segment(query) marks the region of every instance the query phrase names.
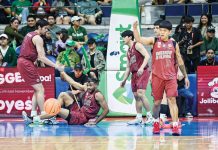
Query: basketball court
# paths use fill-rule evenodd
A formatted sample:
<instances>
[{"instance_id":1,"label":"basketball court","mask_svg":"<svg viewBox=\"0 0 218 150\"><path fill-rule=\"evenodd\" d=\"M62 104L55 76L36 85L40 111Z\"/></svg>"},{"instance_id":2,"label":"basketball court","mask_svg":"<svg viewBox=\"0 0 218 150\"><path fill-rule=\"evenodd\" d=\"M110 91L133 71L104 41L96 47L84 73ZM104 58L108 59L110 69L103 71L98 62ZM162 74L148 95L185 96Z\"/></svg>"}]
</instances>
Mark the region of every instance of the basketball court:
<instances>
[{"instance_id":1,"label":"basketball court","mask_svg":"<svg viewBox=\"0 0 218 150\"><path fill-rule=\"evenodd\" d=\"M84 150L88 150L92 149L99 150L166 150L206 150L216 150L218 146L218 118L210 118L201 118L187 119L185 118L181 119L182 123L182 131L180 137L171 136L171 129L162 129L160 135L153 135L152 130L152 126L128 125L126 123L130 118L107 118L95 126L88 127L83 125L67 125L62 119L58 125L32 125L26 126L22 119L0 119L0 144L1 150L67 150L71 149Z\"/></svg>"}]
</instances>

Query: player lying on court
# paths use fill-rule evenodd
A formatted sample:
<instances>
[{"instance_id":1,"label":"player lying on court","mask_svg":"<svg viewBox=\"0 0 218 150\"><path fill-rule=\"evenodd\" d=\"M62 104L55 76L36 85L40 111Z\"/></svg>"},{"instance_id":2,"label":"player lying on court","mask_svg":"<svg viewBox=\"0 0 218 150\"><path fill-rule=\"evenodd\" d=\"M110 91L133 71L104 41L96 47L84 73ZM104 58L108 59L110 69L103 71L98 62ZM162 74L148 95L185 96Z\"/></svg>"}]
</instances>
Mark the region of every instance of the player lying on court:
<instances>
[{"instance_id":1,"label":"player lying on court","mask_svg":"<svg viewBox=\"0 0 218 150\"><path fill-rule=\"evenodd\" d=\"M61 108L60 112L58 114L61 118L65 119L70 125L77 125L81 124L94 125L101 121L101 120L105 118L109 111L108 106L105 99L103 95L97 88L99 82L97 79L93 78L88 78L87 83L88 84L82 85L76 82L64 72L60 73L64 79L71 85L75 88L82 91L79 97L81 97L80 98L82 102L82 107L80 108L78 104L76 102L73 95L65 94L62 93L58 98L59 103L60 102L61 106L63 106L66 108ZM33 118L27 116L26 113L23 113L23 117L26 123L32 123ZM103 110L99 117L97 119L96 117L101 107Z\"/></svg>"}]
</instances>

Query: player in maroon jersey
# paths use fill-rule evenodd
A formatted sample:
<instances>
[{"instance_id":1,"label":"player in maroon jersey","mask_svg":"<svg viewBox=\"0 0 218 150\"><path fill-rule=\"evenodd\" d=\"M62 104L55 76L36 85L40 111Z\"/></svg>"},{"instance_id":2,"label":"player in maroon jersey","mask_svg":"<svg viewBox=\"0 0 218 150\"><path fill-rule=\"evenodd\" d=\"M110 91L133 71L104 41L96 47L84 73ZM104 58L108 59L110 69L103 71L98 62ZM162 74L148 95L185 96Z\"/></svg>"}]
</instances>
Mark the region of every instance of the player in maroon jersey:
<instances>
[{"instance_id":1,"label":"player in maroon jersey","mask_svg":"<svg viewBox=\"0 0 218 150\"><path fill-rule=\"evenodd\" d=\"M136 109L137 115L135 119L127 123L131 125L135 124L139 124L143 123L142 114L142 105L144 106L147 112L147 119L145 123L146 124L147 124L151 123L152 119L152 115L150 111L150 108L148 100L145 94L146 89L150 74L150 73L148 65L148 61L150 57L147 51L143 46L141 43L135 42L134 41L134 36L132 31L130 30L125 30L121 35L123 38L124 43L129 46L129 48L127 52L127 65L123 80L121 83L121 87L124 87L130 73L132 74L131 83L132 91L134 95L136 102Z\"/></svg>"},{"instance_id":2,"label":"player in maroon jersey","mask_svg":"<svg viewBox=\"0 0 218 150\"><path fill-rule=\"evenodd\" d=\"M136 41L146 45L153 45L152 60L152 93L155 100L153 110L153 116L155 119L154 124L153 133L157 134L160 132L159 115L160 106L164 91L165 90L168 99L170 110L171 115L173 123L172 134L175 135L179 135L178 120L178 110L176 102L176 96L178 95L177 88L177 67L178 65L183 74L185 78L185 82L187 89L189 86L189 82L187 74L185 68L184 63L181 56L178 44L169 37L172 29L172 24L168 21L162 21L159 26L160 28L160 37L157 38L153 37L140 37L139 33L137 30L137 21L133 25L133 30Z\"/></svg>"},{"instance_id":3,"label":"player in maroon jersey","mask_svg":"<svg viewBox=\"0 0 218 150\"><path fill-rule=\"evenodd\" d=\"M39 20L36 24L37 29L35 31L28 33L25 37L23 42L21 46L20 54L18 59L17 68L25 82L27 84L32 86L34 90L34 93L32 99L32 107L31 116L37 116L37 106L39 107L41 114L43 114L44 118L50 117L45 113L43 106L44 104L44 89L42 83L41 83L39 75L37 71L37 67L33 64L37 59L41 61L49 66L53 67L60 71L63 71L64 67L63 66L59 66L52 62L47 58L46 59L45 52L43 46L43 40L40 35L44 35L47 30L48 22L44 20Z\"/></svg>"},{"instance_id":4,"label":"player in maroon jersey","mask_svg":"<svg viewBox=\"0 0 218 150\"><path fill-rule=\"evenodd\" d=\"M75 101L71 96L59 97L59 99L58 99L67 109L62 108L59 114L58 115L62 117L64 119L68 121L68 124L79 124L94 125L101 121L101 120L105 118L109 111L109 109L105 99L102 93L97 89L99 81L95 78L89 77L86 84L82 85L75 81L65 73L63 71L61 74L64 79L71 85L82 92L79 97L82 102L82 106L83 107L79 108ZM99 113L100 107L103 110L99 117L97 117L98 111Z\"/></svg>"}]
</instances>

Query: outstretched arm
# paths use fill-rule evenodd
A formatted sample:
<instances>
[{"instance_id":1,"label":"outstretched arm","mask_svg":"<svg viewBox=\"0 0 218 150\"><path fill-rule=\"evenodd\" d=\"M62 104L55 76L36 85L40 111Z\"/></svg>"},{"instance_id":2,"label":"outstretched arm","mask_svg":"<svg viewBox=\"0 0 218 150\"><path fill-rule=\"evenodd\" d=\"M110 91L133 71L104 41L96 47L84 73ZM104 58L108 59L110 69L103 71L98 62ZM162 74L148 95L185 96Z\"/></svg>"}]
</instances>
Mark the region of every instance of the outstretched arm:
<instances>
[{"instance_id":1,"label":"outstretched arm","mask_svg":"<svg viewBox=\"0 0 218 150\"><path fill-rule=\"evenodd\" d=\"M63 71L64 69L64 67L62 66L57 65L48 59L45 55L45 51L43 45L43 40L39 35L35 35L37 36L34 36L32 40L36 47L38 55L38 59L42 62L49 66L53 67L59 70L59 71Z\"/></svg>"},{"instance_id":2,"label":"outstretched arm","mask_svg":"<svg viewBox=\"0 0 218 150\"><path fill-rule=\"evenodd\" d=\"M79 83L74 81L71 77L64 72L61 72L61 77L71 85L75 88L79 90L87 91L85 90L87 89L86 85L83 85Z\"/></svg>"},{"instance_id":3,"label":"outstretched arm","mask_svg":"<svg viewBox=\"0 0 218 150\"><path fill-rule=\"evenodd\" d=\"M137 28L138 24L137 20L135 23L134 21L133 27L133 31L136 42L143 43L141 44L148 45L153 45L154 43L154 37L141 37Z\"/></svg>"},{"instance_id":4,"label":"outstretched arm","mask_svg":"<svg viewBox=\"0 0 218 150\"><path fill-rule=\"evenodd\" d=\"M176 57L178 64L179 68L181 71L185 79L185 84L186 88L189 88L190 84L188 78L185 66L181 55L180 52L178 44L176 44Z\"/></svg>"}]
</instances>

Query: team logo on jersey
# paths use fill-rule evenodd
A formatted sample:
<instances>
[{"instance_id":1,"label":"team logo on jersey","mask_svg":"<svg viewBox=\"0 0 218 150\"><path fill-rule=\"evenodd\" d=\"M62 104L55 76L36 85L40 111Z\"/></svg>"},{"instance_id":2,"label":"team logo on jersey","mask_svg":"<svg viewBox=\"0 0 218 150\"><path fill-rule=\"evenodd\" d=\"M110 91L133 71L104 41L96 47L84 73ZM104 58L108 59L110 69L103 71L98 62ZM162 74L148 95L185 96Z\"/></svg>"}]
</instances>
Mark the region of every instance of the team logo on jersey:
<instances>
[{"instance_id":1,"label":"team logo on jersey","mask_svg":"<svg viewBox=\"0 0 218 150\"><path fill-rule=\"evenodd\" d=\"M157 42L157 47L160 48L161 48L161 42Z\"/></svg>"},{"instance_id":2,"label":"team logo on jersey","mask_svg":"<svg viewBox=\"0 0 218 150\"><path fill-rule=\"evenodd\" d=\"M171 48L172 48L172 44L168 44L168 47Z\"/></svg>"}]
</instances>

